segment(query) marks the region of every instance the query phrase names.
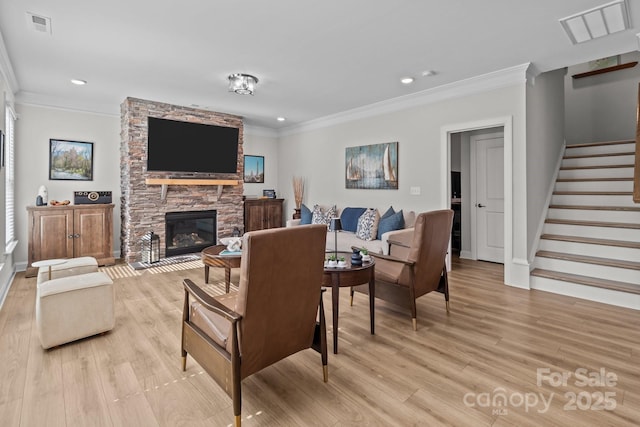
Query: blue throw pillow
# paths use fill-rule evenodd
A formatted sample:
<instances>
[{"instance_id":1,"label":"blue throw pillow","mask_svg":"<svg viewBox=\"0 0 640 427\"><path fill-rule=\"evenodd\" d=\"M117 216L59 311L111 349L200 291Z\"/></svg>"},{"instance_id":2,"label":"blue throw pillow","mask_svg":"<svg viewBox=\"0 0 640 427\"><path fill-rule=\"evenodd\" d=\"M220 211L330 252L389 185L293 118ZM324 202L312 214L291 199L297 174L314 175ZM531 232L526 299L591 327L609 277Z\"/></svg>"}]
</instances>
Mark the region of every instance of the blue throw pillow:
<instances>
[{"instance_id":1,"label":"blue throw pillow","mask_svg":"<svg viewBox=\"0 0 640 427\"><path fill-rule=\"evenodd\" d=\"M301 207L301 219L300 223L301 225L306 224L311 224L312 217L312 213L311 211L306 205L302 204Z\"/></svg>"},{"instance_id":2,"label":"blue throw pillow","mask_svg":"<svg viewBox=\"0 0 640 427\"><path fill-rule=\"evenodd\" d=\"M388 217L396 213L393 208L392 205L385 213L380 216L380 219L383 219Z\"/></svg>"},{"instance_id":3,"label":"blue throw pillow","mask_svg":"<svg viewBox=\"0 0 640 427\"><path fill-rule=\"evenodd\" d=\"M403 211L401 210L385 218L381 218L378 225L377 239L380 240L383 234L388 231L399 230L404 228L404 222Z\"/></svg>"},{"instance_id":4,"label":"blue throw pillow","mask_svg":"<svg viewBox=\"0 0 640 427\"><path fill-rule=\"evenodd\" d=\"M362 214L366 211L366 208L360 208L348 207L343 209L340 217L343 230L353 232L355 233L357 230L358 220Z\"/></svg>"}]
</instances>

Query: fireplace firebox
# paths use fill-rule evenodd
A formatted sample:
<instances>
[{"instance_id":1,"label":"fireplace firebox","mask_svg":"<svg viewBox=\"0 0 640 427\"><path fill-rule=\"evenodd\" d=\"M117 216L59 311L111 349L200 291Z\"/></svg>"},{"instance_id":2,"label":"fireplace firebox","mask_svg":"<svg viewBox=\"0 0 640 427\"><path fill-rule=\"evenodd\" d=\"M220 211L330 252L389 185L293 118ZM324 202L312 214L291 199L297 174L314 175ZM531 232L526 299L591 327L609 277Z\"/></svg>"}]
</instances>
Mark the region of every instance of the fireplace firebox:
<instances>
[{"instance_id":1,"label":"fireplace firebox","mask_svg":"<svg viewBox=\"0 0 640 427\"><path fill-rule=\"evenodd\" d=\"M165 246L166 244L165 256L170 256L188 253L200 252L204 248L215 245L217 233L217 223L216 210L209 210L205 211L171 212L165 214Z\"/></svg>"}]
</instances>

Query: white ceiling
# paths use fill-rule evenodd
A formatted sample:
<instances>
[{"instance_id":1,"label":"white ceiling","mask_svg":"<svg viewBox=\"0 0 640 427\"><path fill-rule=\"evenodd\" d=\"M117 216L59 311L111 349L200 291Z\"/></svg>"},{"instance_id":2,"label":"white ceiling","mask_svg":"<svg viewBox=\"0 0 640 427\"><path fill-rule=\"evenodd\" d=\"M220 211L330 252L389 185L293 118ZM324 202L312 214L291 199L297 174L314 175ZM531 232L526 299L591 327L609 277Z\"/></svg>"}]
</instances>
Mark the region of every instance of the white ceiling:
<instances>
[{"instance_id":1,"label":"white ceiling","mask_svg":"<svg viewBox=\"0 0 640 427\"><path fill-rule=\"evenodd\" d=\"M437 2L425 0L247 0L243 1L197 0L120 0L98 1L76 0L1 0L0 5L0 30L15 77L18 101L116 114L126 96L204 108L244 116L246 124L277 129L529 62L542 72L599 58L637 50L640 21L640 0L629 0L632 29L574 46L557 20L607 2L603 0L462 0ZM227 91L227 74L250 73L259 78L255 96L241 96ZM35 31L27 18L28 11L51 19L51 35ZM399 82L402 76L415 76L415 82L407 87ZM72 77L89 81L81 87L70 84ZM424 70L435 70L436 76L422 77ZM284 123L276 122L277 115L288 118Z\"/></svg>"}]
</instances>

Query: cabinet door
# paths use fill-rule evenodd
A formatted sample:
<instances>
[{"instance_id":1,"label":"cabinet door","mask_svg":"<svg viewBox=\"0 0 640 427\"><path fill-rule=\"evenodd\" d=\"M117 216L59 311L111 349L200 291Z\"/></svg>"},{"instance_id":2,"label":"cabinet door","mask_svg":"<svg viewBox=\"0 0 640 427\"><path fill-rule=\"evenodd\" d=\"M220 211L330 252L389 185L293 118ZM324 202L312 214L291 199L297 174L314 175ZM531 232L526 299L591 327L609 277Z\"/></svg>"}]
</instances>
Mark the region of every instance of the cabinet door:
<instances>
[{"instance_id":1,"label":"cabinet door","mask_svg":"<svg viewBox=\"0 0 640 427\"><path fill-rule=\"evenodd\" d=\"M264 228L275 228L282 227L282 220L283 216L282 209L282 205L281 201L274 201L265 203L265 221Z\"/></svg>"},{"instance_id":2,"label":"cabinet door","mask_svg":"<svg viewBox=\"0 0 640 427\"><path fill-rule=\"evenodd\" d=\"M32 261L60 258L69 258L73 256L74 239L73 236L73 212L70 210L58 209L49 211L33 213L32 250L33 250Z\"/></svg>"},{"instance_id":3,"label":"cabinet door","mask_svg":"<svg viewBox=\"0 0 640 427\"><path fill-rule=\"evenodd\" d=\"M111 240L112 236L111 229L111 211L101 207L93 209L83 209L75 211L74 220L74 230L75 234L74 257L87 256L91 256L98 259L112 256L111 253Z\"/></svg>"},{"instance_id":4,"label":"cabinet door","mask_svg":"<svg viewBox=\"0 0 640 427\"><path fill-rule=\"evenodd\" d=\"M245 232L264 229L263 221L264 209L264 204L260 202L249 202L245 201Z\"/></svg>"}]
</instances>

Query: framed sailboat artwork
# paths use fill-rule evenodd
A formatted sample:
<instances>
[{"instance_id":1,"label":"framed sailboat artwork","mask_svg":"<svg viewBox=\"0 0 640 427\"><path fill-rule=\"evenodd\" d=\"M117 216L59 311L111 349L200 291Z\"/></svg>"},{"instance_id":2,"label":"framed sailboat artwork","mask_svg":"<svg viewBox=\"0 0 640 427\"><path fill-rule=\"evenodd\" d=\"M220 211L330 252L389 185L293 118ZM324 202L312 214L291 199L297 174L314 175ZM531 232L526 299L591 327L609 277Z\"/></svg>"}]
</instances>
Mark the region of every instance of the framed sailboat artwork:
<instances>
[{"instance_id":1,"label":"framed sailboat artwork","mask_svg":"<svg viewBox=\"0 0 640 427\"><path fill-rule=\"evenodd\" d=\"M345 187L348 189L398 189L398 142L385 143L353 147L347 147L345 150Z\"/></svg>"}]
</instances>

